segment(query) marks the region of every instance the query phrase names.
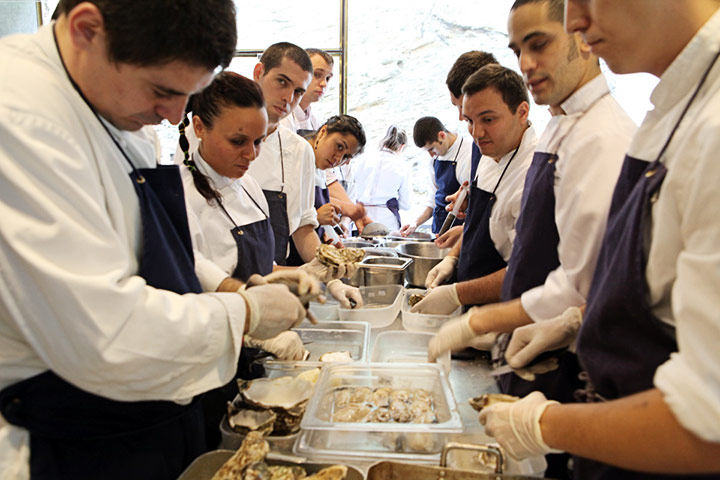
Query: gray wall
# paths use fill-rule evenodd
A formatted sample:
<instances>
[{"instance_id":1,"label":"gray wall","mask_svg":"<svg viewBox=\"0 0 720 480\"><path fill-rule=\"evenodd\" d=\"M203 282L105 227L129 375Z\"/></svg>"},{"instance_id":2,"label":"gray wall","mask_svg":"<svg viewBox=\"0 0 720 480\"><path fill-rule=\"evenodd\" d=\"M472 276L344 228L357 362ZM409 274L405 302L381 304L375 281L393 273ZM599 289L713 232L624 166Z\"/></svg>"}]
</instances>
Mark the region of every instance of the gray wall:
<instances>
[{"instance_id":1,"label":"gray wall","mask_svg":"<svg viewBox=\"0 0 720 480\"><path fill-rule=\"evenodd\" d=\"M36 1L30 0L24 0L4 1L0 0L0 37L15 33L32 33L36 31L38 26Z\"/></svg>"}]
</instances>

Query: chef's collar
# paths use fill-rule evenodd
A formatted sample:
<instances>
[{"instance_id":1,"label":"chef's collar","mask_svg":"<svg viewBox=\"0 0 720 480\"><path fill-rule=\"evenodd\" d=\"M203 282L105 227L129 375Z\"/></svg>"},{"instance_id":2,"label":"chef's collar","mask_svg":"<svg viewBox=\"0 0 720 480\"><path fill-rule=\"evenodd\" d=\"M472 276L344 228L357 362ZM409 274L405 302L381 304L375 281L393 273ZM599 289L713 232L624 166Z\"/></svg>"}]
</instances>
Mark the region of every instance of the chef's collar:
<instances>
[{"instance_id":1,"label":"chef's collar","mask_svg":"<svg viewBox=\"0 0 720 480\"><path fill-rule=\"evenodd\" d=\"M234 179L221 175L214 170L211 165L206 162L198 150L193 153L193 158L199 171L204 174L209 178L216 189L222 189L241 179Z\"/></svg>"},{"instance_id":2,"label":"chef's collar","mask_svg":"<svg viewBox=\"0 0 720 480\"><path fill-rule=\"evenodd\" d=\"M603 96L610 93L610 88L604 75L601 73L588 82L576 91L560 105L566 115L581 114L585 112L598 100Z\"/></svg>"}]
</instances>

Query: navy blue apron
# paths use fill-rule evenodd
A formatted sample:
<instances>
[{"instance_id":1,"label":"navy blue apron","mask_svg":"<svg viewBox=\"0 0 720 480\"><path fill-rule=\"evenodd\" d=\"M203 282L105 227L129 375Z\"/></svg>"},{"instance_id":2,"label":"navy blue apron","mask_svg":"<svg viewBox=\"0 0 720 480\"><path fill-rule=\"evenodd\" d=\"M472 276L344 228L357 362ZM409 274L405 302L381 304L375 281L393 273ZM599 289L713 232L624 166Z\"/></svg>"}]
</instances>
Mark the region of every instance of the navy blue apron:
<instances>
[{"instance_id":1,"label":"navy blue apron","mask_svg":"<svg viewBox=\"0 0 720 480\"><path fill-rule=\"evenodd\" d=\"M119 402L78 389L50 370L7 387L0 392L0 410L7 421L30 431L30 474L32 479L176 479L192 460L207 450L204 440L203 416L197 398L185 406L167 401ZM180 294L202 292L195 272L181 179L177 165L151 169L136 169L108 129L109 135L133 169L130 177L136 191L142 220L142 255L137 273L151 286L170 290ZM75 88L91 109L91 105L68 75Z\"/></svg>"},{"instance_id":2,"label":"navy blue apron","mask_svg":"<svg viewBox=\"0 0 720 480\"><path fill-rule=\"evenodd\" d=\"M255 200L243 186L245 193L260 211L266 215L265 219L239 227L222 203L217 203L234 227L230 231L236 244L237 252L237 264L233 272L232 276L245 282L252 274L266 275L272 272L273 266L274 239L269 219L265 213ZM227 410L227 402L232 401L239 392L235 377L228 384L208 392L202 397L202 404L205 417L205 424L207 444L212 448L217 448L221 439L219 426ZM245 380L250 380L263 376L265 370L255 360L260 352L257 348L242 347L237 366L236 376Z\"/></svg>"},{"instance_id":3,"label":"navy blue apron","mask_svg":"<svg viewBox=\"0 0 720 480\"><path fill-rule=\"evenodd\" d=\"M400 228L402 224L401 218L399 212L399 202L397 198L393 197L386 202L386 207L393 215L398 223L398 226L395 228Z\"/></svg>"},{"instance_id":4,"label":"navy blue apron","mask_svg":"<svg viewBox=\"0 0 720 480\"><path fill-rule=\"evenodd\" d=\"M446 196L456 193L460 186L456 176L457 160L464 138L461 137L457 152L453 160L449 161L434 159L433 166L437 188L435 195L435 206L433 212L432 232L438 234L448 214L445 208L448 204ZM464 222L456 218L454 224L459 225Z\"/></svg>"},{"instance_id":5,"label":"navy blue apron","mask_svg":"<svg viewBox=\"0 0 720 480\"><path fill-rule=\"evenodd\" d=\"M557 153L535 152L532 163L528 170L524 187L521 211L516 224L516 236L507 272L503 283L502 300L506 301L518 298L523 293L544 283L548 274L557 268L560 264L557 251L559 240L555 219L555 203L554 186L555 164L558 158ZM536 390L543 392L547 398L565 403L574 401L574 392L583 385L578 376L581 370L576 355L568 351L560 355L558 369L538 376L534 381L527 381L512 373L499 376L498 383L503 393L523 397ZM552 454L545 457L549 465L545 476L559 479L568 478L568 466L569 454ZM494 358L504 363L504 353L511 335L504 332L497 339L499 358Z\"/></svg>"},{"instance_id":6,"label":"navy blue apron","mask_svg":"<svg viewBox=\"0 0 720 480\"><path fill-rule=\"evenodd\" d=\"M497 199L495 194L504 176L520 147L518 146L502 172L492 192L488 192L478 188L475 177L478 165L474 164L471 169L472 181L469 191L467 214L464 230L462 247L460 253L457 270L457 281L464 281L482 277L493 273L503 268L507 265L503 257L497 250L490 234L490 219L493 207Z\"/></svg>"},{"instance_id":7,"label":"navy blue apron","mask_svg":"<svg viewBox=\"0 0 720 480\"><path fill-rule=\"evenodd\" d=\"M316 186L314 188L315 193L314 198L314 207L316 210L326 204L330 203L329 189ZM296 247L292 238L291 237L289 242L290 246L290 253L287 260L287 266L300 266L305 263ZM321 225L315 230L321 241L322 242L323 237L323 230Z\"/></svg>"},{"instance_id":8,"label":"navy blue apron","mask_svg":"<svg viewBox=\"0 0 720 480\"><path fill-rule=\"evenodd\" d=\"M290 237L287 207L287 195L284 191L284 185L285 181L284 174L284 157L280 132L281 131L277 131L280 149L282 180L282 185L280 191L262 189L268 204L270 215L270 220L275 242L274 253L274 260L277 265L286 265L286 258L288 254L288 242Z\"/></svg>"},{"instance_id":9,"label":"navy blue apron","mask_svg":"<svg viewBox=\"0 0 720 480\"><path fill-rule=\"evenodd\" d=\"M582 393L587 394L583 400L592 401L612 400L654 388L653 379L656 369L678 350L674 328L658 319L652 312L648 301L649 291L646 279L646 245L650 245L651 209L660 192L667 170L660 161L690 105L696 97L710 70L708 69L655 161L651 163L627 156L613 196L608 224L589 295L583 322L578 338L577 349L580 360L587 373L588 387ZM720 475L659 475L630 471L575 456L574 469L576 478L592 480L671 479L720 478Z\"/></svg>"}]
</instances>

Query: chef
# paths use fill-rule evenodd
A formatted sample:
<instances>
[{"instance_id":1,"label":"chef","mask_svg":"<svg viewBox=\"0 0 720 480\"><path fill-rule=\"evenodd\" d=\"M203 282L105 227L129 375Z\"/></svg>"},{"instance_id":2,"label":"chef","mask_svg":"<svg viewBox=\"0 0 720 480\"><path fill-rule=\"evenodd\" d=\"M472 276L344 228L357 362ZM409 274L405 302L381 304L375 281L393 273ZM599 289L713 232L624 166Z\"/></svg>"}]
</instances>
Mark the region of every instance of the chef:
<instances>
[{"instance_id":1,"label":"chef","mask_svg":"<svg viewBox=\"0 0 720 480\"><path fill-rule=\"evenodd\" d=\"M417 227L432 217L432 232L438 234L448 214L445 208L448 204L446 197L456 192L462 183L470 179L472 140L460 134L448 131L440 120L435 117L422 117L416 121L413 131L413 139L416 145L428 153L432 159L431 170L432 187L428 193L426 208L414 222L403 226L400 231L403 236L407 236L415 231ZM462 220L455 223L461 224Z\"/></svg>"},{"instance_id":2,"label":"chef","mask_svg":"<svg viewBox=\"0 0 720 480\"><path fill-rule=\"evenodd\" d=\"M473 173L473 183L470 190L466 222L470 222L461 240L442 261L429 273L430 287L449 279L456 270L459 283L434 287L424 299L413 307L413 312L451 315L461 305L492 303L500 301L500 291L515 234L515 223L519 214L525 176L533 156L537 140L534 130L528 121L529 99L522 77L511 70L496 64L489 64L472 74L463 87L463 112L474 140L483 155L478 167Z\"/></svg>"},{"instance_id":3,"label":"chef","mask_svg":"<svg viewBox=\"0 0 720 480\"><path fill-rule=\"evenodd\" d=\"M399 210L406 210L410 208L408 166L406 160L400 155L407 142L407 132L391 124L380 144L380 150L372 154L365 154L354 170L353 177L358 195L357 201L365 206L368 215L374 220L386 226L392 231L398 231L402 225Z\"/></svg>"},{"instance_id":4,"label":"chef","mask_svg":"<svg viewBox=\"0 0 720 480\"><path fill-rule=\"evenodd\" d=\"M236 47L235 11L230 0L198 2L175 0L171 9L166 2L60 0L58 20L31 34L0 39L0 62L4 67L0 105L0 165L2 173L0 239L0 474L0 478L118 478L174 479L205 449L198 395L228 382L233 377L244 332L268 339L305 317L305 310L293 294L283 285L256 286L244 292L203 294L195 273L178 167L156 167L150 124L181 119L188 95L208 85L217 66L229 64Z\"/></svg>"},{"instance_id":5,"label":"chef","mask_svg":"<svg viewBox=\"0 0 720 480\"><path fill-rule=\"evenodd\" d=\"M561 449L575 454L575 477L586 479L637 479L720 478L720 383L718 349L718 232L717 191L718 179L717 152L720 147L717 116L720 99L720 3L716 0L613 2L594 0L567 0L567 30L580 33L615 73L648 72L661 78L650 99L653 104L630 147L615 193L607 230L577 344L578 354L588 374L592 403L565 406L546 400L541 393L535 392L509 408L493 407L480 416L486 427L515 458ZM547 347L561 336L557 328L545 331L540 324L526 327L544 339ZM613 331L611 338L598 332ZM511 418L515 434L508 431Z\"/></svg>"},{"instance_id":6,"label":"chef","mask_svg":"<svg viewBox=\"0 0 720 480\"><path fill-rule=\"evenodd\" d=\"M516 236L502 287L503 303L472 308L465 316L446 324L431 344L431 351L438 352L460 348L469 338L489 332L511 333L515 327L553 319L570 307L583 305L587 296L606 225L612 194L621 168L623 154L636 127L612 96L597 59L578 35L566 34L563 29L563 0L517 0L513 5L508 20L509 46L516 55L526 83L537 104L549 105L553 116L539 141L535 155L526 177L521 211L516 224ZM560 356L560 367L529 382L512 373L499 377L502 392L520 396L539 389L554 400L569 401L574 400L574 391L583 385L578 379L580 369L574 353L566 352ZM567 478L567 456L548 457L548 477Z\"/></svg>"},{"instance_id":7,"label":"chef","mask_svg":"<svg viewBox=\"0 0 720 480\"><path fill-rule=\"evenodd\" d=\"M253 72L253 78L261 87L266 103L269 123L268 132L257 160L250 167L248 172L260 185L268 203L275 242L275 261L277 265L285 265L288 254L288 244L291 235L304 263L309 262L314 258L315 251L320 242L313 229L318 226L314 202L314 157L311 148L305 140L294 132L279 124L280 120L289 115L298 104L311 80L313 69L310 59L305 51L294 44L283 42L272 45L265 50Z\"/></svg>"},{"instance_id":8,"label":"chef","mask_svg":"<svg viewBox=\"0 0 720 480\"><path fill-rule=\"evenodd\" d=\"M306 51L311 61L313 69L311 82L297 105L293 108L292 112L281 120L280 124L297 133L304 132L317 131L323 124L312 111L312 104L318 102L325 94L329 83L333 76L333 71L334 61L331 55L323 50L312 48L307 48Z\"/></svg>"}]
</instances>

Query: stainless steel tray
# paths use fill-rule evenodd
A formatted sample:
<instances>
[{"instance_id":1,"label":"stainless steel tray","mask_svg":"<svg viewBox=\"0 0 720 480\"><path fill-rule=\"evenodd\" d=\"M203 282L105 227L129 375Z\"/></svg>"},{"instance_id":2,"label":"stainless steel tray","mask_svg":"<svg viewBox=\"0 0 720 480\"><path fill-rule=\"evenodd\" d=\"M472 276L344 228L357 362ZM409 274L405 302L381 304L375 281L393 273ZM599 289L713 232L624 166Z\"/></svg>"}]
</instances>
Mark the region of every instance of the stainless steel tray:
<instances>
[{"instance_id":1,"label":"stainless steel tray","mask_svg":"<svg viewBox=\"0 0 720 480\"><path fill-rule=\"evenodd\" d=\"M390 270L403 271L414 261L410 258L401 258L385 256L375 256L371 255L366 257L356 265L361 268L366 268Z\"/></svg>"},{"instance_id":2,"label":"stainless steel tray","mask_svg":"<svg viewBox=\"0 0 720 480\"><path fill-rule=\"evenodd\" d=\"M216 450L204 454L195 459L192 463L181 475L177 480L210 480L217 471L235 452L231 450ZM269 465L278 465L287 466L298 465L305 469L310 474L315 473L322 469L332 465L333 464L309 463L297 463L267 458L265 462ZM348 466L348 474L346 478L349 480L363 480L364 477L362 473L354 467Z\"/></svg>"}]
</instances>

